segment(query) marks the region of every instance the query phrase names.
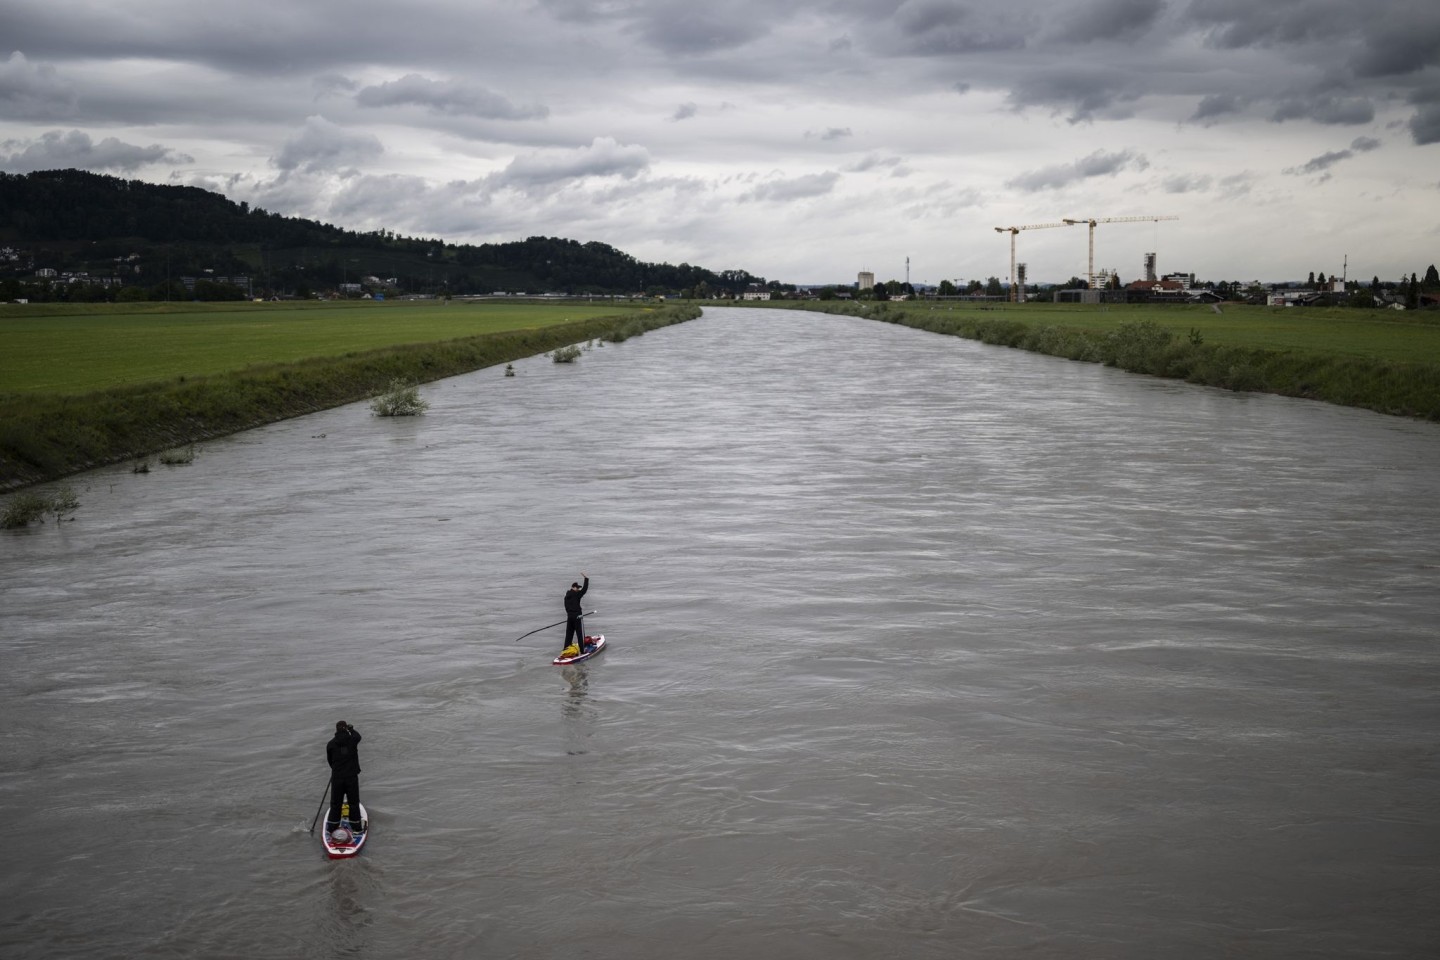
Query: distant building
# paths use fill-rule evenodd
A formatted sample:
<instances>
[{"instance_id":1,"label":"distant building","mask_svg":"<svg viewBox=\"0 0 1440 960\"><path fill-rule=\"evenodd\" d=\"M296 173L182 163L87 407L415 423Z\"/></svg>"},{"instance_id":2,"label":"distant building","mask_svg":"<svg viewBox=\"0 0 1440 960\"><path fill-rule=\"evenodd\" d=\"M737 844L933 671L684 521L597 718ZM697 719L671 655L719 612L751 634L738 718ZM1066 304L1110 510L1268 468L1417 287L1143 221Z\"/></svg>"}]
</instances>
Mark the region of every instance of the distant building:
<instances>
[{"instance_id":1,"label":"distant building","mask_svg":"<svg viewBox=\"0 0 1440 960\"><path fill-rule=\"evenodd\" d=\"M1322 294L1309 289L1295 289L1271 292L1266 298L1266 305L1284 307L1303 306L1313 304L1321 298Z\"/></svg>"},{"instance_id":2,"label":"distant building","mask_svg":"<svg viewBox=\"0 0 1440 960\"><path fill-rule=\"evenodd\" d=\"M875 277L872 271L859 271L857 278L857 289L861 291L873 289L875 285Z\"/></svg>"},{"instance_id":3,"label":"distant building","mask_svg":"<svg viewBox=\"0 0 1440 960\"><path fill-rule=\"evenodd\" d=\"M1130 303L1173 303L1188 302L1190 299L1186 285L1181 281L1167 278L1155 281L1138 280L1126 285L1123 291L1123 301Z\"/></svg>"}]
</instances>

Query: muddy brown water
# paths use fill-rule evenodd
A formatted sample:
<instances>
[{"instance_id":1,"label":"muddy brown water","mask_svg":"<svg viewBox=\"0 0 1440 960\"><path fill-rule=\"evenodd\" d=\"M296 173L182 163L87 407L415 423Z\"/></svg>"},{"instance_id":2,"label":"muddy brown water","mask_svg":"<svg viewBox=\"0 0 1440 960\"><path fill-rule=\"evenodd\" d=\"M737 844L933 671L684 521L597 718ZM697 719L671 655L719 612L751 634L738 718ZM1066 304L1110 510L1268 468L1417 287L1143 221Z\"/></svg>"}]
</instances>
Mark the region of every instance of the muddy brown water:
<instances>
[{"instance_id":1,"label":"muddy brown water","mask_svg":"<svg viewBox=\"0 0 1440 960\"><path fill-rule=\"evenodd\" d=\"M852 318L710 309L702 319L591 350L570 366L541 357L425 386L426 417L382 421L357 404L206 444L191 466L104 470L71 480L83 504L73 522L0 535L0 953L9 958L77 957L994 958L1425 957L1438 947L1440 427L1326 405L1192 387ZM375 830L359 860L330 863L307 830L326 783L322 747L336 718L362 730L362 790ZM514 637L562 616L561 593L584 570L609 650L581 667L550 667L561 631Z\"/></svg>"}]
</instances>

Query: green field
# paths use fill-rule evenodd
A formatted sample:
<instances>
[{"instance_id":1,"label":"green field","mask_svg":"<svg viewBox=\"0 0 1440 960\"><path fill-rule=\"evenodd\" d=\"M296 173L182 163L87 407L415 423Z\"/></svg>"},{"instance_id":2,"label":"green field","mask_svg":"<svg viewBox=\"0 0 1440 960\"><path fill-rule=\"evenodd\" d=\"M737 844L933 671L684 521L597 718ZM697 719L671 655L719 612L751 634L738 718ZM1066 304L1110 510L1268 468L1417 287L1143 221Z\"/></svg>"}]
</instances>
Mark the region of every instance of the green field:
<instances>
[{"instance_id":1,"label":"green field","mask_svg":"<svg viewBox=\"0 0 1440 960\"><path fill-rule=\"evenodd\" d=\"M220 374L255 366L296 362L406 344L426 343L512 331L536 330L578 320L635 312L635 305L567 303L547 304L481 303L433 301L324 303L320 302L198 304L0 305L0 395L75 395L117 387Z\"/></svg>"},{"instance_id":2,"label":"green field","mask_svg":"<svg viewBox=\"0 0 1440 960\"><path fill-rule=\"evenodd\" d=\"M1342 308L1273 308L1223 303L1219 314L1206 305L1154 305L998 304L979 314L1018 321L1034 327L1058 326L1108 334L1127 322L1150 320L1186 339L1192 330L1198 332L1204 343L1282 352L1297 352L1401 362L1440 363L1440 313ZM908 314L949 311L959 315L977 315L977 306L927 303L899 304Z\"/></svg>"},{"instance_id":3,"label":"green field","mask_svg":"<svg viewBox=\"0 0 1440 960\"><path fill-rule=\"evenodd\" d=\"M621 344L648 331L692 319L701 313L697 306L483 303L427 301L420 303L172 305L26 309L31 305L0 307L0 489L14 488L129 459L137 459L261 425L373 397L401 385L433 381L591 341Z\"/></svg>"}]
</instances>

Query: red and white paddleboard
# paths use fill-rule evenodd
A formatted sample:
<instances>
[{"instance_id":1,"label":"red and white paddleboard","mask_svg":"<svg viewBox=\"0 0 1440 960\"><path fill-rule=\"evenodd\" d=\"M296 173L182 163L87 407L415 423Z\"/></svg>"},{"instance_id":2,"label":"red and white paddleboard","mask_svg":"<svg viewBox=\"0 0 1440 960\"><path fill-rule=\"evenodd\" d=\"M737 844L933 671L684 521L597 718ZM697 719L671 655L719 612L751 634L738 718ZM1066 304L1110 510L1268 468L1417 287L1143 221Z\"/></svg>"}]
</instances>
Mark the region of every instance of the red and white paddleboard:
<instances>
[{"instance_id":1,"label":"red and white paddleboard","mask_svg":"<svg viewBox=\"0 0 1440 960\"><path fill-rule=\"evenodd\" d=\"M368 817L363 803L359 803L359 829L353 828L349 810L349 803L342 804L341 823L325 822L322 832L322 840L329 858L338 859L354 857L359 853L369 835Z\"/></svg>"},{"instance_id":2,"label":"red and white paddleboard","mask_svg":"<svg viewBox=\"0 0 1440 960\"><path fill-rule=\"evenodd\" d=\"M606 638L602 635L596 636L585 636L582 651L579 655L571 657L557 657L552 661L553 665L565 665L583 661L600 653L606 647Z\"/></svg>"}]
</instances>

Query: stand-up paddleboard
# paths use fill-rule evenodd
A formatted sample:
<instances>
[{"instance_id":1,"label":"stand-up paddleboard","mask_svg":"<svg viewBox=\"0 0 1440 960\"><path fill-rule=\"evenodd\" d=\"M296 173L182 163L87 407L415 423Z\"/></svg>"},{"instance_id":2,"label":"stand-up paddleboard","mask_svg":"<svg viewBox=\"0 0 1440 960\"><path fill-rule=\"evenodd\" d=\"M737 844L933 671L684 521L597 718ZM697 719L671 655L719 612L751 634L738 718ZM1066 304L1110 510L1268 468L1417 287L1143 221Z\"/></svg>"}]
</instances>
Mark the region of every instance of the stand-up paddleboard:
<instances>
[{"instance_id":1,"label":"stand-up paddleboard","mask_svg":"<svg viewBox=\"0 0 1440 960\"><path fill-rule=\"evenodd\" d=\"M557 657L552 661L553 665L562 665L571 664L583 661L592 657L603 651L606 645L606 638L602 635L596 636L586 636L580 654L572 657Z\"/></svg>"},{"instance_id":2,"label":"stand-up paddleboard","mask_svg":"<svg viewBox=\"0 0 1440 960\"><path fill-rule=\"evenodd\" d=\"M368 818L363 802L358 804L359 810L358 821L350 815L350 804L344 803L341 810L341 821L337 823L327 820L323 825L322 840L329 858L337 859L354 857L359 853L369 835Z\"/></svg>"}]
</instances>

